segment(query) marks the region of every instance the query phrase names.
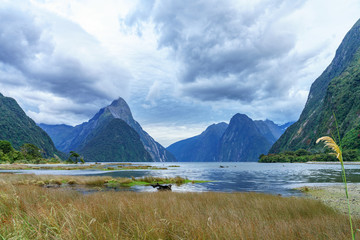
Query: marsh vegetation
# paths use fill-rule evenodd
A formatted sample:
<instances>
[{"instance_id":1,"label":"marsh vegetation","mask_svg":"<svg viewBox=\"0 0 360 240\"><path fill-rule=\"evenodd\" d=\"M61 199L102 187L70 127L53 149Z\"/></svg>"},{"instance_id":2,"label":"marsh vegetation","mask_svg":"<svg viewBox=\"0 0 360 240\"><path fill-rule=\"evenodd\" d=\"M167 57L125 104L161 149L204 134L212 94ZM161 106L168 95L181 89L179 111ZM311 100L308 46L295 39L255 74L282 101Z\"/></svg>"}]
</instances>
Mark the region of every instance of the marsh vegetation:
<instances>
[{"instance_id":1,"label":"marsh vegetation","mask_svg":"<svg viewBox=\"0 0 360 240\"><path fill-rule=\"evenodd\" d=\"M9 182L7 177L2 176L0 184L0 236L5 239L287 239L348 239L349 231L347 217L315 200L300 198L286 198L279 196L251 193L179 193L165 192L145 193L123 192L98 192L86 195L64 188L51 189L30 185L20 185ZM355 220L358 226L360 221Z\"/></svg>"},{"instance_id":2,"label":"marsh vegetation","mask_svg":"<svg viewBox=\"0 0 360 240\"><path fill-rule=\"evenodd\" d=\"M101 170L105 171L122 170L165 170L168 168L158 166L144 165L128 163L118 163L96 164L98 163L92 164L36 164L23 164L0 164L0 170Z\"/></svg>"},{"instance_id":3,"label":"marsh vegetation","mask_svg":"<svg viewBox=\"0 0 360 240\"><path fill-rule=\"evenodd\" d=\"M124 187L131 187L137 185L149 185L157 183L162 184L173 184L180 185L188 183L192 184L205 182L207 181L191 180L179 176L171 177L159 177L147 176L136 178L135 177L129 178L123 178L104 176L78 176L58 175L60 176L52 175L45 175L23 174L2 173L0 176L0 184L11 184L15 186L28 186L53 187L89 187L97 187L97 190L101 190L109 188L114 189Z\"/></svg>"}]
</instances>

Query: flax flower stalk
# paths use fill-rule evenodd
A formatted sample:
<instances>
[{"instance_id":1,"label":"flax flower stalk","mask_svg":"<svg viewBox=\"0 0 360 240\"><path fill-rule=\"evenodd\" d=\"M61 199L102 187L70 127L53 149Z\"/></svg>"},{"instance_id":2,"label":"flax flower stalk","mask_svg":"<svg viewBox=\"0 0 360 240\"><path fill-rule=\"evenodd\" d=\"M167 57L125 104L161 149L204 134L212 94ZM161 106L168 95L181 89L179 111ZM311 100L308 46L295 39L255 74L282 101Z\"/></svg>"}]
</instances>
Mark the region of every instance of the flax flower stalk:
<instances>
[{"instance_id":1,"label":"flax flower stalk","mask_svg":"<svg viewBox=\"0 0 360 240\"><path fill-rule=\"evenodd\" d=\"M318 143L321 141L322 141L326 144L324 145L335 152L334 153L340 162L341 163L342 173L342 177L344 184L345 191L346 195L348 208L349 220L351 229L352 239L355 240L355 234L353 230L351 215L350 205L348 191L346 177L345 171L342 154L342 150L331 137L327 136L325 136L318 139L317 139L316 143Z\"/></svg>"}]
</instances>

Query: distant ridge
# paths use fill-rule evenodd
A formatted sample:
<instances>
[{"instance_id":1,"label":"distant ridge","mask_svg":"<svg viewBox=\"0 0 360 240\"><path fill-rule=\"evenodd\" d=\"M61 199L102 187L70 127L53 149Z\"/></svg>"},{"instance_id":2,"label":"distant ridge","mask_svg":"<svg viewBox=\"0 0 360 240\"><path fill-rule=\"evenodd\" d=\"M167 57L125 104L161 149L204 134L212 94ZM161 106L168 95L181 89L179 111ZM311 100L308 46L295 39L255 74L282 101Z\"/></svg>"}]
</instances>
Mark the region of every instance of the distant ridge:
<instances>
[{"instance_id":1,"label":"distant ridge","mask_svg":"<svg viewBox=\"0 0 360 240\"><path fill-rule=\"evenodd\" d=\"M167 150L171 152L175 156L178 161L183 162L195 162L216 161L218 148L219 143L222 136L228 126L229 125L223 122L221 123L211 125L202 133L200 135L177 142L167 147Z\"/></svg>"},{"instance_id":2,"label":"distant ridge","mask_svg":"<svg viewBox=\"0 0 360 240\"><path fill-rule=\"evenodd\" d=\"M269 120L262 121L260 120L254 121L244 114L235 114L230 121L230 124L222 123L214 124L210 126L202 133L200 135L177 142L171 145L167 149L176 157L178 161L203 162L207 162L218 161L222 162L235 161L257 161L260 154L266 154L272 145L284 131L284 126L279 126Z\"/></svg>"}]
</instances>

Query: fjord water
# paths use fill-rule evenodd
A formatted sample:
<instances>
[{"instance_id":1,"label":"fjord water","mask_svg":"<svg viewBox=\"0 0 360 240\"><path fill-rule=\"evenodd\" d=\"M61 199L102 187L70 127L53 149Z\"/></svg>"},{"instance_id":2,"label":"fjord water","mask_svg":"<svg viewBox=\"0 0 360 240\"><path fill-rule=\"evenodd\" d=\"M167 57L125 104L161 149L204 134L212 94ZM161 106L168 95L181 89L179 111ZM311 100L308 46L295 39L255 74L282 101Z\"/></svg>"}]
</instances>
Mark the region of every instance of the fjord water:
<instances>
[{"instance_id":1,"label":"fjord water","mask_svg":"<svg viewBox=\"0 0 360 240\"><path fill-rule=\"evenodd\" d=\"M180 186L173 186L173 191L186 191L197 192L208 191L231 192L260 192L274 194L281 194L285 196L294 195L301 195L300 191L293 189L302 186L310 186L334 184L342 184L340 165L292 163L267 163L245 162L233 162L229 163L219 162L204 162L206 163L174 163L180 167L170 167L173 163L152 163L151 165L162 167L168 167L169 170L135 171L127 172L122 171L112 172L101 174L116 177L123 177L149 175L163 177L171 177L178 176L185 177L192 180L208 180L212 182L197 184L187 184ZM347 177L349 183L360 183L360 165L346 165ZM146 187L142 186L135 188L140 191L153 191L152 187Z\"/></svg>"},{"instance_id":2,"label":"fjord water","mask_svg":"<svg viewBox=\"0 0 360 240\"><path fill-rule=\"evenodd\" d=\"M340 165L293 163L267 163L245 162L230 162L232 163L218 162L186 163L161 163L139 163L142 164L169 168L166 170L136 170L114 171L84 170L29 170L15 171L22 173L46 174L61 175L90 175L120 177L140 177L144 176L171 177L179 176L193 180L207 180L212 182L193 184L185 184L181 186L173 186L173 191L184 192L184 191L195 192L211 191L226 192L259 192L275 194L281 194L286 196L293 195L300 195L301 193L293 188L304 186L310 186L334 184L342 184ZM345 165L348 183L360 183L360 165ZM152 187L146 186L137 186L129 189L135 191L156 191ZM177 164L180 167L170 167Z\"/></svg>"}]
</instances>

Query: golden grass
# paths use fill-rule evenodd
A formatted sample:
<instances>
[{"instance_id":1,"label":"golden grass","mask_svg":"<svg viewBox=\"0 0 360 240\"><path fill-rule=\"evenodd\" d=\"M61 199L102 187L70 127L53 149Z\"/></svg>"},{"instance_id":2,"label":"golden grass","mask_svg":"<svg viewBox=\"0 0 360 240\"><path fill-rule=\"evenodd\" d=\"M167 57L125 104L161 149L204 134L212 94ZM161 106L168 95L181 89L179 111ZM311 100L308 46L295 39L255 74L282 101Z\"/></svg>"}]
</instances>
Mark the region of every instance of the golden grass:
<instances>
[{"instance_id":1,"label":"golden grass","mask_svg":"<svg viewBox=\"0 0 360 240\"><path fill-rule=\"evenodd\" d=\"M317 201L303 198L286 198L278 196L250 193L175 193L167 192L145 193L121 192L102 192L84 195L75 191L58 188L53 190L30 185L14 185L3 182L0 186L0 235L6 239L178 239L335 239L347 239L349 232L346 217Z\"/></svg>"},{"instance_id":2,"label":"golden grass","mask_svg":"<svg viewBox=\"0 0 360 240\"><path fill-rule=\"evenodd\" d=\"M329 148L335 152L336 153L334 153L341 163L343 162L342 155L342 151L341 149L335 142L331 137L327 136L320 137L322 138L317 139L316 143L320 143L318 142L322 141L326 144L324 145Z\"/></svg>"}]
</instances>

